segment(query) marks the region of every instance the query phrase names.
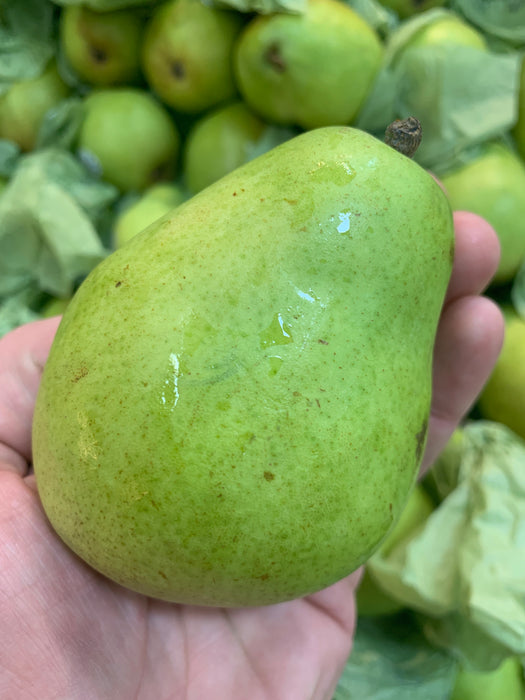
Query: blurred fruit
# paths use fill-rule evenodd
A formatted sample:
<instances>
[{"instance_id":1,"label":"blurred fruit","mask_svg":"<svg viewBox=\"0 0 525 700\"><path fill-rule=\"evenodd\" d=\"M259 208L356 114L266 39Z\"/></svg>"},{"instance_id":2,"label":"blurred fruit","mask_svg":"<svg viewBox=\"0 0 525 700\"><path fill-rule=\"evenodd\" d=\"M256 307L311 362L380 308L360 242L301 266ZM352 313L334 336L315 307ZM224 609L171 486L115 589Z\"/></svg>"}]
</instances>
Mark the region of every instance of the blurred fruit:
<instances>
[{"instance_id":1,"label":"blurred fruit","mask_svg":"<svg viewBox=\"0 0 525 700\"><path fill-rule=\"evenodd\" d=\"M433 21L426 24L416 31L407 43L403 50L425 46L459 45L483 50L487 50L487 43L482 33L480 32L459 16L452 13L446 13L448 14L438 15Z\"/></svg>"},{"instance_id":2,"label":"blurred fruit","mask_svg":"<svg viewBox=\"0 0 525 700\"><path fill-rule=\"evenodd\" d=\"M194 126L188 135L185 146L183 171L187 187L194 194L244 163L249 159L249 150L260 136L266 124L250 111L244 103L237 101L226 106L218 108L202 117Z\"/></svg>"},{"instance_id":3,"label":"blurred fruit","mask_svg":"<svg viewBox=\"0 0 525 700\"><path fill-rule=\"evenodd\" d=\"M80 5L71 5L63 8L60 19L60 46L67 60L80 79L96 86L104 86L127 83L136 79L139 74L141 41L142 35L142 22L140 17L132 11L97 12Z\"/></svg>"},{"instance_id":4,"label":"blurred fruit","mask_svg":"<svg viewBox=\"0 0 525 700\"><path fill-rule=\"evenodd\" d=\"M522 664L518 657L507 657L496 670L485 672L462 670L458 672L451 700L524 700L525 694Z\"/></svg>"},{"instance_id":5,"label":"blurred fruit","mask_svg":"<svg viewBox=\"0 0 525 700\"><path fill-rule=\"evenodd\" d=\"M362 564L380 543L407 501L425 446L431 394L432 348L451 268L454 237L452 214L444 193L432 177L416 163L365 132L340 126L304 132L222 178L106 258L84 281L67 310L43 372L33 424L34 467L42 503L57 532L84 559L102 573L135 590L172 601L215 606L265 605L296 598L330 585Z\"/></svg>"},{"instance_id":6,"label":"blurred fruit","mask_svg":"<svg viewBox=\"0 0 525 700\"><path fill-rule=\"evenodd\" d=\"M70 301L70 298L62 298L54 297L47 301L40 311L41 316L44 318L50 318L50 317L63 314L67 307Z\"/></svg>"},{"instance_id":7,"label":"blurred fruit","mask_svg":"<svg viewBox=\"0 0 525 700\"><path fill-rule=\"evenodd\" d=\"M107 88L90 94L85 100L86 113L80 132L78 144L79 150L96 157L103 178L125 192L132 190L140 191L158 181L172 179L176 171L180 142L178 131L168 111L148 92L134 88Z\"/></svg>"},{"instance_id":8,"label":"blurred fruit","mask_svg":"<svg viewBox=\"0 0 525 700\"><path fill-rule=\"evenodd\" d=\"M432 8L442 6L446 4L447 0L380 0L380 4L393 10L403 19L407 18L415 14L421 14Z\"/></svg>"},{"instance_id":9,"label":"blurred fruit","mask_svg":"<svg viewBox=\"0 0 525 700\"><path fill-rule=\"evenodd\" d=\"M519 98L517 122L513 130L513 134L519 154L525 160L525 57L522 61L519 92Z\"/></svg>"},{"instance_id":10,"label":"blurred fruit","mask_svg":"<svg viewBox=\"0 0 525 700\"><path fill-rule=\"evenodd\" d=\"M481 413L488 419L504 424L525 440L525 321L516 314L507 312L505 316L505 337L501 353L488 381L479 397L478 402Z\"/></svg>"},{"instance_id":11,"label":"blurred fruit","mask_svg":"<svg viewBox=\"0 0 525 700\"><path fill-rule=\"evenodd\" d=\"M117 248L122 246L138 233L162 216L179 205L185 200L186 196L179 186L169 183L159 183L145 190L139 198L119 214L114 225L114 246Z\"/></svg>"},{"instance_id":12,"label":"blurred fruit","mask_svg":"<svg viewBox=\"0 0 525 700\"><path fill-rule=\"evenodd\" d=\"M240 13L216 9L198 0L169 0L158 8L145 30L142 55L142 67L149 85L165 104L179 111L196 113L210 108L232 97L236 90L234 83L232 67L232 46L241 26L242 19Z\"/></svg>"},{"instance_id":13,"label":"blurred fruit","mask_svg":"<svg viewBox=\"0 0 525 700\"><path fill-rule=\"evenodd\" d=\"M349 6L338 0L309 0L304 14L277 14L255 16L243 30L236 46L234 63L238 87L247 104L265 119L279 124L296 125L309 129L326 125L351 124L369 92L382 61L383 47L374 29Z\"/></svg>"},{"instance_id":14,"label":"blurred fruit","mask_svg":"<svg viewBox=\"0 0 525 700\"><path fill-rule=\"evenodd\" d=\"M386 557L402 542L408 540L418 532L434 509L434 504L422 486L418 482L414 487L397 523L379 548L377 555ZM364 574L358 589L356 597L359 615L373 616L393 613L403 608L404 605L390 597L385 589L381 587L380 582L366 565Z\"/></svg>"},{"instance_id":15,"label":"blurred fruit","mask_svg":"<svg viewBox=\"0 0 525 700\"><path fill-rule=\"evenodd\" d=\"M56 64L52 60L41 76L31 80L22 81L14 84L0 99L0 138L10 139L18 144L23 151L30 151L34 149L41 124L44 117L48 110L55 106L69 94L69 89L58 74Z\"/></svg>"},{"instance_id":16,"label":"blurred fruit","mask_svg":"<svg viewBox=\"0 0 525 700\"><path fill-rule=\"evenodd\" d=\"M521 159L505 145L496 142L483 145L476 157L465 164L439 177L447 191L453 210L468 210L485 218L494 228L499 237L501 248L501 256L499 265L493 280L494 285L507 282L513 278L525 257L525 235L524 231L525 211L525 166Z\"/></svg>"}]
</instances>

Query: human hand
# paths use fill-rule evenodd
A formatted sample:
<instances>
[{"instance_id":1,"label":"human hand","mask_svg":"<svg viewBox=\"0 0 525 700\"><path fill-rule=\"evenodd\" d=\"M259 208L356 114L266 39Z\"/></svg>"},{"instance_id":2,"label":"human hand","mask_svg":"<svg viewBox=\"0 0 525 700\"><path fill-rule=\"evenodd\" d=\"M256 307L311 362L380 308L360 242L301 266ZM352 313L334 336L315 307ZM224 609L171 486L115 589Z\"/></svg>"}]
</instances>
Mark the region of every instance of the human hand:
<instances>
[{"instance_id":1,"label":"human hand","mask_svg":"<svg viewBox=\"0 0 525 700\"><path fill-rule=\"evenodd\" d=\"M34 698L50 699L143 700L190 698L273 700L330 699L351 648L355 619L354 593L359 577L358 572L322 591L302 599L263 608L223 609L190 607L166 603L135 594L105 579L78 559L53 533L42 510L31 468L31 419L40 378L59 318L27 324L0 340L0 640L0 698L23 700ZM457 242L454 268L436 340L433 405L424 465L429 466L481 389L494 364L502 342L503 324L497 306L479 295L496 269L499 251L498 240L490 227L476 216L459 212L455 217Z\"/></svg>"}]
</instances>

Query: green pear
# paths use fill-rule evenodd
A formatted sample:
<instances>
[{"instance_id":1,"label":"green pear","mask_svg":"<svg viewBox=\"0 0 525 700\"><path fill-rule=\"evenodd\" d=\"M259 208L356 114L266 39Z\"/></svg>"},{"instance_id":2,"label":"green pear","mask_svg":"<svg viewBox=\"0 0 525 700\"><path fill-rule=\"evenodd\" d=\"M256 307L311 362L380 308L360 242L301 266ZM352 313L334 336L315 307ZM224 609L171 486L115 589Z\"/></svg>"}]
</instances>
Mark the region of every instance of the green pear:
<instances>
[{"instance_id":1,"label":"green pear","mask_svg":"<svg viewBox=\"0 0 525 700\"><path fill-rule=\"evenodd\" d=\"M523 221L525 221L525 166L521 159L505 145L493 142L483 146L480 152L468 162L439 177L448 194L453 210L468 210L485 218L494 228L500 240L501 255L498 267L493 279L494 285L510 281L516 273L525 257L525 236L523 232Z\"/></svg>"},{"instance_id":2,"label":"green pear","mask_svg":"<svg viewBox=\"0 0 525 700\"><path fill-rule=\"evenodd\" d=\"M480 411L487 419L502 423L525 439L525 320L515 314L506 313L505 318L505 334L503 346L495 366L487 382L478 399Z\"/></svg>"},{"instance_id":3,"label":"green pear","mask_svg":"<svg viewBox=\"0 0 525 700\"><path fill-rule=\"evenodd\" d=\"M70 5L63 8L60 17L60 47L70 65L81 80L96 86L107 86L132 82L138 77L140 66L140 51L142 36L142 20L136 12L126 10L110 12L97 12L81 5Z\"/></svg>"},{"instance_id":4,"label":"green pear","mask_svg":"<svg viewBox=\"0 0 525 700\"><path fill-rule=\"evenodd\" d=\"M172 179L176 171L181 138L174 122L166 108L147 91L136 88L117 87L94 91L85 100L85 116L79 133L78 146L81 153L95 157L103 178L124 192L133 190L141 191L157 181Z\"/></svg>"},{"instance_id":5,"label":"green pear","mask_svg":"<svg viewBox=\"0 0 525 700\"><path fill-rule=\"evenodd\" d=\"M355 570L372 554L401 513L413 485L424 450L430 406L433 344L453 260L453 221L449 203L436 181L412 160L367 133L348 127L329 127L300 134L238 168L173 210L102 261L83 282L65 313L45 367L34 416L33 460L42 505L58 535L92 567L132 590L166 600L211 606L253 606L293 599L324 588Z\"/></svg>"},{"instance_id":6,"label":"green pear","mask_svg":"<svg viewBox=\"0 0 525 700\"><path fill-rule=\"evenodd\" d=\"M244 29L236 46L234 64L239 90L249 106L264 118L272 122L298 126L307 129L328 125L351 124L369 92L382 62L383 47L374 29L349 6L339 0L309 0L304 14L277 14L255 16Z\"/></svg>"},{"instance_id":7,"label":"green pear","mask_svg":"<svg viewBox=\"0 0 525 700\"><path fill-rule=\"evenodd\" d=\"M517 149L522 159L525 159L525 58L523 58L520 77L519 96L517 121L513 129L513 134Z\"/></svg>"},{"instance_id":8,"label":"green pear","mask_svg":"<svg viewBox=\"0 0 525 700\"><path fill-rule=\"evenodd\" d=\"M401 543L411 538L423 525L434 509L434 504L422 485L418 483L414 487L400 517L377 551L376 555L386 557ZM374 616L378 615L391 614L400 610L405 606L389 596L387 591L381 587L381 583L366 566L364 574L358 589L356 597L359 615Z\"/></svg>"},{"instance_id":9,"label":"green pear","mask_svg":"<svg viewBox=\"0 0 525 700\"><path fill-rule=\"evenodd\" d=\"M138 233L172 209L176 207L186 199L186 195L179 186L171 183L160 183L150 187L135 201L118 215L114 225L114 247L120 247L126 243Z\"/></svg>"},{"instance_id":10,"label":"green pear","mask_svg":"<svg viewBox=\"0 0 525 700\"><path fill-rule=\"evenodd\" d=\"M206 110L232 97L236 90L233 77L232 58L233 44L240 30L242 19L240 13L215 8L198 0L169 0L159 6L145 29L142 54L142 68L150 87L165 104L179 111L195 113Z\"/></svg>"},{"instance_id":11,"label":"green pear","mask_svg":"<svg viewBox=\"0 0 525 700\"><path fill-rule=\"evenodd\" d=\"M522 665L518 657L513 656L504 660L496 670L483 672L461 669L458 673L452 695L450 700L525 700L525 690Z\"/></svg>"},{"instance_id":12,"label":"green pear","mask_svg":"<svg viewBox=\"0 0 525 700\"><path fill-rule=\"evenodd\" d=\"M36 78L15 83L0 99L0 138L9 139L18 144L23 151L30 151L35 148L38 132L45 114L69 94L69 88L62 80L57 70L56 64L52 60L41 75Z\"/></svg>"},{"instance_id":13,"label":"green pear","mask_svg":"<svg viewBox=\"0 0 525 700\"><path fill-rule=\"evenodd\" d=\"M405 19L415 14L420 14L427 11L432 8L445 5L447 0L380 0L380 4L395 11L399 16L400 18Z\"/></svg>"},{"instance_id":14,"label":"green pear","mask_svg":"<svg viewBox=\"0 0 525 700\"><path fill-rule=\"evenodd\" d=\"M193 127L189 133L185 144L183 169L186 185L192 193L198 192L249 160L249 150L257 141L266 125L241 101L236 102L218 108L202 117Z\"/></svg>"},{"instance_id":15,"label":"green pear","mask_svg":"<svg viewBox=\"0 0 525 700\"><path fill-rule=\"evenodd\" d=\"M411 48L417 48L423 46L433 46L456 45L474 48L484 51L488 49L487 43L482 33L469 24L459 16L451 13L441 15L437 15L433 21L426 24L416 31L407 43L404 50Z\"/></svg>"}]
</instances>

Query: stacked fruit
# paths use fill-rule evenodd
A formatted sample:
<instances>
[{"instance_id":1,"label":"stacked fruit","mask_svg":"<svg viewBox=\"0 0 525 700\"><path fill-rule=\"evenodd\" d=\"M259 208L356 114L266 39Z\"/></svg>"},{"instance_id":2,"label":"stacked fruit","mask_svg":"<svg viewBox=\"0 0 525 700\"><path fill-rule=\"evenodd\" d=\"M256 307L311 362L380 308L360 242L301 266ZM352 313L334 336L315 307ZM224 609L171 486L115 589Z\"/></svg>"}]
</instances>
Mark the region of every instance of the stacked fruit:
<instances>
[{"instance_id":1,"label":"stacked fruit","mask_svg":"<svg viewBox=\"0 0 525 700\"><path fill-rule=\"evenodd\" d=\"M417 487L395 529L369 561L358 599L365 622L336 697L352 698L375 649L381 653L392 638L414 658L431 658L442 698L455 683L454 699L523 697L520 657L525 656L524 589L512 567L521 560L522 496L520 469L525 462L525 94L525 11L521 3L444 0L223 0L214 3L197 0L20 0L0 5L1 72L0 97L0 335L25 321L63 311L86 275L116 248L191 198L207 188L238 167L301 134L330 125L352 125L381 138L391 121L414 114L423 126L423 142L413 158L441 180L453 209L476 212L493 224L501 244L501 262L488 292L504 310L507 332L501 357L476 406L422 485ZM360 697L381 697L385 683L396 684L383 667L373 667ZM265 347L292 336L285 319L276 315L260 343ZM505 575L482 584L494 549L505 553ZM217 330L195 317L192 342L206 342ZM440 577L435 561L456 563L443 573L438 592L420 572L432 571ZM421 683L421 698L432 696L406 658L404 682ZM169 397L177 396L178 359L170 359ZM400 624L417 631L409 642L395 630ZM486 600L511 601L490 612ZM470 579L466 572L457 552L471 565ZM243 450L248 451L254 437L246 434ZM277 352L269 371L278 374ZM341 212L340 230L351 225ZM269 469L263 479L273 481L276 475Z\"/></svg>"}]
</instances>

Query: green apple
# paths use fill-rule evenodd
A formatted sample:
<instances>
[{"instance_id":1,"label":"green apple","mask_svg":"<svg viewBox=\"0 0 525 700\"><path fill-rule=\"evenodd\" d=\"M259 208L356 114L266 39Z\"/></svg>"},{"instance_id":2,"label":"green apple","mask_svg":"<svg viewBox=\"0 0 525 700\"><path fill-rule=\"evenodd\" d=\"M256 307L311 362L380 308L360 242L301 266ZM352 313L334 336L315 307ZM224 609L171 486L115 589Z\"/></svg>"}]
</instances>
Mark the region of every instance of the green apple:
<instances>
[{"instance_id":1,"label":"green apple","mask_svg":"<svg viewBox=\"0 0 525 700\"><path fill-rule=\"evenodd\" d=\"M193 127L189 133L185 144L183 170L186 184L191 192L196 193L249 160L249 149L259 138L265 126L264 122L258 117L240 100L226 106L218 108L202 117Z\"/></svg>"},{"instance_id":2,"label":"green apple","mask_svg":"<svg viewBox=\"0 0 525 700\"><path fill-rule=\"evenodd\" d=\"M413 536L422 526L434 509L434 504L422 485L418 483L414 487L397 523L388 535L374 556L386 557L394 550L397 545ZM356 595L359 614L370 616L374 615L390 614L401 609L405 606L390 597L385 589L381 587L381 581L365 566L365 571Z\"/></svg>"},{"instance_id":3,"label":"green apple","mask_svg":"<svg viewBox=\"0 0 525 700\"><path fill-rule=\"evenodd\" d=\"M34 149L41 124L46 112L66 97L69 93L69 88L60 77L55 62L51 61L42 74L36 78L15 83L0 99L0 138L9 139L18 144L23 151L30 151Z\"/></svg>"},{"instance_id":4,"label":"green apple","mask_svg":"<svg viewBox=\"0 0 525 700\"><path fill-rule=\"evenodd\" d=\"M505 313L505 336L502 350L489 379L479 397L478 402L481 413L488 419L504 424L525 440L525 320L514 313Z\"/></svg>"},{"instance_id":5,"label":"green apple","mask_svg":"<svg viewBox=\"0 0 525 700\"><path fill-rule=\"evenodd\" d=\"M521 157L525 160L525 58L522 62L520 81L518 112L517 121L513 130L513 134L518 151Z\"/></svg>"},{"instance_id":6,"label":"green apple","mask_svg":"<svg viewBox=\"0 0 525 700\"><path fill-rule=\"evenodd\" d=\"M499 284L510 281L518 270L525 256L525 237L523 227L525 219L525 165L518 156L504 144L492 142L484 145L481 151L472 160L442 175L440 179L447 192L453 209L471 211L485 218L494 228L498 235L501 248L501 258L492 283Z\"/></svg>"},{"instance_id":7,"label":"green apple","mask_svg":"<svg viewBox=\"0 0 525 700\"><path fill-rule=\"evenodd\" d=\"M158 181L171 180L176 171L180 142L179 132L169 112L147 91L136 88L117 87L92 92L85 100L85 116L80 131L78 145L81 154L94 156L100 167L102 177L124 192L135 190L141 191Z\"/></svg>"},{"instance_id":8,"label":"green apple","mask_svg":"<svg viewBox=\"0 0 525 700\"><path fill-rule=\"evenodd\" d=\"M463 669L459 671L451 698L451 700L524 700L525 696L523 670L519 657L507 657L496 670L485 672L469 671Z\"/></svg>"},{"instance_id":9,"label":"green apple","mask_svg":"<svg viewBox=\"0 0 525 700\"><path fill-rule=\"evenodd\" d=\"M134 81L140 73L140 49L142 37L142 21L136 12L126 10L110 12L97 12L81 5L70 5L63 8L60 18L60 47L69 63L79 78L93 85L104 86L128 83Z\"/></svg>"},{"instance_id":10,"label":"green apple","mask_svg":"<svg viewBox=\"0 0 525 700\"><path fill-rule=\"evenodd\" d=\"M117 216L114 226L113 236L114 247L117 248L122 246L138 233L172 209L176 207L186 199L186 195L179 186L171 183L160 183L150 187L135 201Z\"/></svg>"},{"instance_id":11,"label":"green apple","mask_svg":"<svg viewBox=\"0 0 525 700\"><path fill-rule=\"evenodd\" d=\"M232 97L236 91L232 67L232 55L233 45L241 26L241 15L235 12L217 9L198 0L169 0L160 5L145 30L142 54L142 69L151 88L165 104L179 111L196 113L210 108Z\"/></svg>"}]
</instances>

